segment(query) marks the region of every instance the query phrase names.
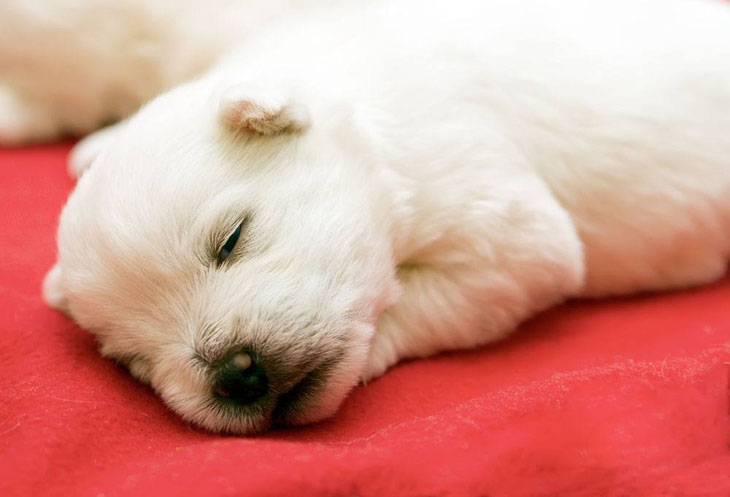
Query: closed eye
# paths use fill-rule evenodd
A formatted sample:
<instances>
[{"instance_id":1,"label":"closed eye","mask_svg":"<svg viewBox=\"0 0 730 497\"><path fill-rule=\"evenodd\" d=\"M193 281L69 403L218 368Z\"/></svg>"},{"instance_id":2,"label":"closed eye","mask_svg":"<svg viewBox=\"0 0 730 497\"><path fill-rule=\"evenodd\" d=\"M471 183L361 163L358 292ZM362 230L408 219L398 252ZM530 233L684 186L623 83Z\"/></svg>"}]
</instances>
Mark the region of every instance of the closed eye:
<instances>
[{"instance_id":1,"label":"closed eye","mask_svg":"<svg viewBox=\"0 0 730 497\"><path fill-rule=\"evenodd\" d=\"M217 257L217 261L219 264L223 262L228 258L235 248L237 244L241 234L243 224L242 222L230 236L223 245L218 253Z\"/></svg>"}]
</instances>

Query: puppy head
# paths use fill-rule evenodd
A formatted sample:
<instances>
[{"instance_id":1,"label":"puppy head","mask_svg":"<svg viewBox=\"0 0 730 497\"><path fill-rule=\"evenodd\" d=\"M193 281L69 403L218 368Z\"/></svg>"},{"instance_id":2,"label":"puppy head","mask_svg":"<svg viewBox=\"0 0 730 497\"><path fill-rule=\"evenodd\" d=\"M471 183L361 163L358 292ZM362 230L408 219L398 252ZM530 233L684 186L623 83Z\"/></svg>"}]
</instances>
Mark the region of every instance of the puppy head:
<instances>
[{"instance_id":1,"label":"puppy head","mask_svg":"<svg viewBox=\"0 0 730 497\"><path fill-rule=\"evenodd\" d=\"M342 135L342 122L324 118L318 124L316 113L279 95L237 87L220 92L215 84L201 80L159 97L138 113L81 179L63 211L58 234L59 260L43 284L47 302L65 311L99 338L102 354L126 364L133 375L152 386L172 408L189 421L215 431L250 433L267 428L271 423L298 424L319 420L332 414L361 375L378 312L392 301L396 292L386 222L371 174L338 137Z\"/></svg>"}]
</instances>

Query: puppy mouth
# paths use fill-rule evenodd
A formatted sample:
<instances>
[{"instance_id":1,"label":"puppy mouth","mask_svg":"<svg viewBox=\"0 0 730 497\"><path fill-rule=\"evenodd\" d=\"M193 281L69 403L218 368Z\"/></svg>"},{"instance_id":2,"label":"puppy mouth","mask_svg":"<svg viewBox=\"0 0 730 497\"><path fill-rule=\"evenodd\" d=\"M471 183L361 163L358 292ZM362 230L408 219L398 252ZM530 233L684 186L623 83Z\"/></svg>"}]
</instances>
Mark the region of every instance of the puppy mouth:
<instances>
[{"instance_id":1,"label":"puppy mouth","mask_svg":"<svg viewBox=\"0 0 730 497\"><path fill-rule=\"evenodd\" d=\"M278 397L272 415L272 419L275 424L284 425L298 424L295 419L310 415L309 411L317 408L316 403L320 393L326 384L332 364L326 363L312 370L290 389Z\"/></svg>"},{"instance_id":2,"label":"puppy mouth","mask_svg":"<svg viewBox=\"0 0 730 497\"><path fill-rule=\"evenodd\" d=\"M330 378L342 356L337 356L323 361L317 361L316 365L301 368L308 372L291 382L282 393L274 391L259 400L248 403L243 403L214 394L210 398L207 408L215 418L215 422L207 421L201 424L214 430L236 434L251 434L263 432L273 425L284 426L300 425L316 421L322 417L317 414L322 412L323 395L325 392Z\"/></svg>"}]
</instances>

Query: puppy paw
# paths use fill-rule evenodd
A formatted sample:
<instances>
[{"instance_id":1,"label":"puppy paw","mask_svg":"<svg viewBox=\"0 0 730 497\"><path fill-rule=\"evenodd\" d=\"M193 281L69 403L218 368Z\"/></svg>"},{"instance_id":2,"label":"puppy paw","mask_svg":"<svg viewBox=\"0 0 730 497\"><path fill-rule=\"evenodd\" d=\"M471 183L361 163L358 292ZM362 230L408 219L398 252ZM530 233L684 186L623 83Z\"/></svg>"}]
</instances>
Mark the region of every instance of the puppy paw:
<instances>
[{"instance_id":1,"label":"puppy paw","mask_svg":"<svg viewBox=\"0 0 730 497\"><path fill-rule=\"evenodd\" d=\"M399 358L397 353L392 343L384 333L379 330L373 339L365 369L361 377L363 383L382 376L389 368L396 364Z\"/></svg>"},{"instance_id":2,"label":"puppy paw","mask_svg":"<svg viewBox=\"0 0 730 497\"><path fill-rule=\"evenodd\" d=\"M55 264L45 277L43 282L42 289L43 299L48 306L60 311L69 316L66 295L64 288L62 271L59 265Z\"/></svg>"},{"instance_id":3,"label":"puppy paw","mask_svg":"<svg viewBox=\"0 0 730 497\"><path fill-rule=\"evenodd\" d=\"M361 377L361 383L366 384L370 381L375 379L381 376L389 369L390 365L386 362L378 360L369 360L366 366L366 368Z\"/></svg>"},{"instance_id":4,"label":"puppy paw","mask_svg":"<svg viewBox=\"0 0 730 497\"><path fill-rule=\"evenodd\" d=\"M101 152L112 140L122 123L118 123L97 131L87 136L78 142L71 151L67 165L69 174L72 178L77 179L90 167Z\"/></svg>"},{"instance_id":5,"label":"puppy paw","mask_svg":"<svg viewBox=\"0 0 730 497\"><path fill-rule=\"evenodd\" d=\"M20 146L25 144L50 140L58 136L58 130L52 119L44 112L29 102L20 98L16 93L4 86L0 86L0 146Z\"/></svg>"}]
</instances>

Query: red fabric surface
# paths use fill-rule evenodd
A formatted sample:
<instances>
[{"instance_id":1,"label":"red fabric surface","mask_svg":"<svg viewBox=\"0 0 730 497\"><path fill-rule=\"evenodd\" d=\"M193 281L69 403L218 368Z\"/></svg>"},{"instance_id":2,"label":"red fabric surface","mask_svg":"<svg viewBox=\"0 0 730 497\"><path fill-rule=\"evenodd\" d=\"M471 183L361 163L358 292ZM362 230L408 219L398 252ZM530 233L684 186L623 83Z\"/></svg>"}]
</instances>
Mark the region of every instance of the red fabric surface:
<instances>
[{"instance_id":1,"label":"red fabric surface","mask_svg":"<svg viewBox=\"0 0 730 497\"><path fill-rule=\"evenodd\" d=\"M383 377L353 391L335 418L310 427L277 430L251 438L212 435L187 426L146 387L137 383L124 370L97 354L94 339L63 316L42 305L39 283L54 259L54 234L58 213L72 185L64 170L68 144L0 151L0 496L141 496L145 495L270 496L730 496L730 417L728 413L728 379L730 356L730 279L692 291L599 302L572 303L535 318L502 344L401 364Z\"/></svg>"}]
</instances>

